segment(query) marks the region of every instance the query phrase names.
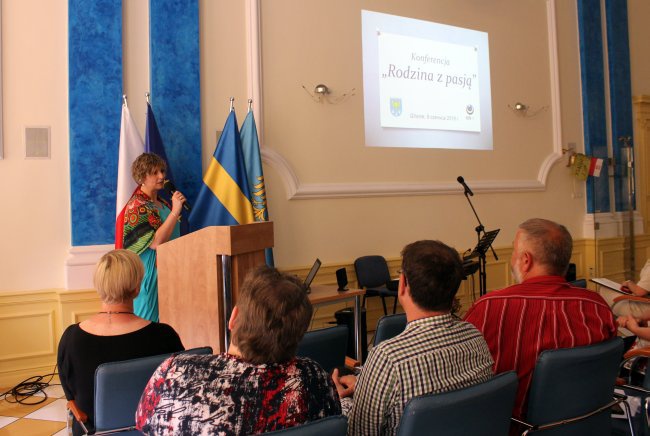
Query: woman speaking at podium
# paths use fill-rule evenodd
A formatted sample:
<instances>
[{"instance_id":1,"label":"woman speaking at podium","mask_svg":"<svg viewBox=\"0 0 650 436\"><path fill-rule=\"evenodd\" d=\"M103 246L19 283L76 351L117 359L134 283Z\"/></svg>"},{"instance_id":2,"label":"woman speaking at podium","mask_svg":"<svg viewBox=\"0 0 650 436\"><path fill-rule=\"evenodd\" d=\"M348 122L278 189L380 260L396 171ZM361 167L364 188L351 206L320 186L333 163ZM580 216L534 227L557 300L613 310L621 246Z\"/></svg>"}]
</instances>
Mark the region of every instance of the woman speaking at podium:
<instances>
[{"instance_id":1,"label":"woman speaking at podium","mask_svg":"<svg viewBox=\"0 0 650 436\"><path fill-rule=\"evenodd\" d=\"M183 204L186 200L183 194L179 191L175 191L171 197L171 205L157 195L164 186L167 165L163 159L154 153L143 153L132 163L132 176L139 186L128 202L124 214L123 247L139 255L145 267L145 272L138 297L134 301L134 312L138 316L155 322L159 322L158 301L158 276L156 264L156 250L159 245L180 236L179 218Z\"/></svg>"}]
</instances>

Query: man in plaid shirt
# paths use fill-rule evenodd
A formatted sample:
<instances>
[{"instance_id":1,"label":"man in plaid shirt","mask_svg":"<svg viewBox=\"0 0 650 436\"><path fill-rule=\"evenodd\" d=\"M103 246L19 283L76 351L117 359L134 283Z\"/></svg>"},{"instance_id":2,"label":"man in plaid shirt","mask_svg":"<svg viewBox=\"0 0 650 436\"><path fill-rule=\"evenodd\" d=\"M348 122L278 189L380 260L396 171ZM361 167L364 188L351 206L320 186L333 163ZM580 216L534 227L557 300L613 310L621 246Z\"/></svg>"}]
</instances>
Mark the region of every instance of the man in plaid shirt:
<instances>
[{"instance_id":1,"label":"man in plaid shirt","mask_svg":"<svg viewBox=\"0 0 650 436\"><path fill-rule=\"evenodd\" d=\"M492 376L493 361L486 343L479 331L471 325L450 314L457 290L464 275L460 258L455 250L438 241L418 241L405 247L402 253L403 258L398 291L398 298L406 313L408 323L404 332L392 339L382 342L371 351L357 381L353 376L340 377L337 371L332 375L342 401L344 411L349 411L348 435L392 435L396 433L405 404L414 396L456 390L489 380ZM350 404L352 393L354 397L350 410Z\"/></svg>"}]
</instances>

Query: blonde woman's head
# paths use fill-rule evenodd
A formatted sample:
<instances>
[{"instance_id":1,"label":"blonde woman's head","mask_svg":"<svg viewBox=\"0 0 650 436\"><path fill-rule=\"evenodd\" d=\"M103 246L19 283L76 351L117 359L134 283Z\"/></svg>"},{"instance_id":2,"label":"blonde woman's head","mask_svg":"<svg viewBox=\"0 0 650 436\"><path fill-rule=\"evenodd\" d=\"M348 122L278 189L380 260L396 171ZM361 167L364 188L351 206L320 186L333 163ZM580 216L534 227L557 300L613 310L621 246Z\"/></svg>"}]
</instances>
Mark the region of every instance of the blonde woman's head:
<instances>
[{"instance_id":1,"label":"blonde woman's head","mask_svg":"<svg viewBox=\"0 0 650 436\"><path fill-rule=\"evenodd\" d=\"M140 285L144 275L144 267L138 255L133 252L122 249L109 251L100 259L96 267L94 278L94 285L102 301L109 304L117 304L132 301L138 294L140 289Z\"/></svg>"}]
</instances>

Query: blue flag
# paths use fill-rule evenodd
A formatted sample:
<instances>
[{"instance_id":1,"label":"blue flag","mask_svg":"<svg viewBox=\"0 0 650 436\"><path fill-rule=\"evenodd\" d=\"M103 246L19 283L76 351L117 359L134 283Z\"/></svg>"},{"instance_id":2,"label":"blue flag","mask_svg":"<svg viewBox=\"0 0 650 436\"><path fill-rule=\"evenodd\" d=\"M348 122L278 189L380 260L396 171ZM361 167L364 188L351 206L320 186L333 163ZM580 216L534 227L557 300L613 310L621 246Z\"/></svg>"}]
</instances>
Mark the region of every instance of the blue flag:
<instances>
[{"instance_id":1,"label":"blue flag","mask_svg":"<svg viewBox=\"0 0 650 436\"><path fill-rule=\"evenodd\" d=\"M208 226L245 224L254 222L253 209L250 200L250 194L235 111L231 111L229 115L208 168L204 176L202 185L195 204L189 218L192 232Z\"/></svg>"},{"instance_id":2,"label":"blue flag","mask_svg":"<svg viewBox=\"0 0 650 436\"><path fill-rule=\"evenodd\" d=\"M173 183L173 176L171 166L166 154L162 139L155 119L151 105L147 102L147 114L145 140L145 152L154 153L163 158L167 164L167 176Z\"/></svg>"},{"instance_id":3,"label":"blue flag","mask_svg":"<svg viewBox=\"0 0 650 436\"><path fill-rule=\"evenodd\" d=\"M171 164L171 163L167 157L164 146L151 105L147 102L147 114L145 140L145 152L155 153L163 159L167 164L166 179L170 181L175 185ZM180 231L182 235L189 233L188 213L182 208L181 215L181 220ZM171 197L166 191L162 190L157 194L164 199L171 205ZM181 188L178 189L182 192Z\"/></svg>"},{"instance_id":4,"label":"blue flag","mask_svg":"<svg viewBox=\"0 0 650 436\"><path fill-rule=\"evenodd\" d=\"M268 221L269 219L265 185L257 130L253 112L249 111L242 125L240 133L244 159L250 192L250 200L253 208L253 212L255 221ZM274 264L272 248L267 248L265 252L267 265L273 266Z\"/></svg>"}]
</instances>

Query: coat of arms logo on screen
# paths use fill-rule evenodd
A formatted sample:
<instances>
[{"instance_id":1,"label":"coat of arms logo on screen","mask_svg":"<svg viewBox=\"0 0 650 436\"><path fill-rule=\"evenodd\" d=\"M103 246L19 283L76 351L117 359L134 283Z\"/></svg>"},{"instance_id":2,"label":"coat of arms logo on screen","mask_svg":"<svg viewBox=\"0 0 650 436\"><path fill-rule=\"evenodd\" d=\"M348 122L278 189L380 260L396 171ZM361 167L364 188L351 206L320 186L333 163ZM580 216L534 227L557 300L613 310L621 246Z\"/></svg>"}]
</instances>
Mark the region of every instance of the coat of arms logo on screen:
<instances>
[{"instance_id":1,"label":"coat of arms logo on screen","mask_svg":"<svg viewBox=\"0 0 650 436\"><path fill-rule=\"evenodd\" d=\"M402 113L402 99L400 98L390 98L390 110L392 115L396 117L400 116Z\"/></svg>"}]
</instances>

